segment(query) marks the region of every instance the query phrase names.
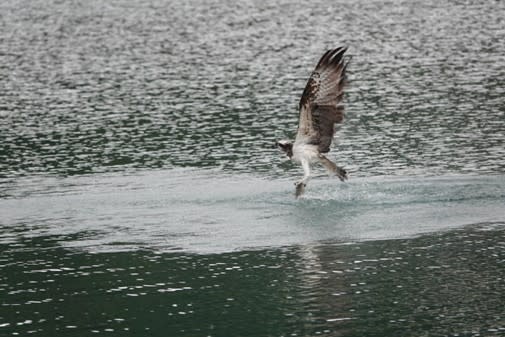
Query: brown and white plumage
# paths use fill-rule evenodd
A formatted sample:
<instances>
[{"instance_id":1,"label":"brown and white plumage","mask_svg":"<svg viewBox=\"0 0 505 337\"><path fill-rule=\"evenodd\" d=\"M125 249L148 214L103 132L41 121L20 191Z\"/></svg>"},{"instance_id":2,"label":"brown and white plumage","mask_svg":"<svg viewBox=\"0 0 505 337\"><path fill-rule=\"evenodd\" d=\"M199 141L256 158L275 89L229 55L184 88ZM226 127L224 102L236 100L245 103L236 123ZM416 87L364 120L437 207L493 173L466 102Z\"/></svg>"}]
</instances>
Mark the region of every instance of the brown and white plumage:
<instances>
[{"instance_id":1,"label":"brown and white plumage","mask_svg":"<svg viewBox=\"0 0 505 337\"><path fill-rule=\"evenodd\" d=\"M348 48L340 47L328 51L322 56L311 75L302 94L299 105L299 122L297 134L294 144L288 141L282 141L278 142L279 147L287 154L290 159L301 164L304 170L304 178L296 184L296 196L299 197L303 192L310 175L310 163L319 162L332 174L336 175L342 180L346 180L346 172L323 155L329 151L335 131L335 124L343 122L344 110L342 103L346 81L346 69L348 62L344 55Z\"/></svg>"}]
</instances>

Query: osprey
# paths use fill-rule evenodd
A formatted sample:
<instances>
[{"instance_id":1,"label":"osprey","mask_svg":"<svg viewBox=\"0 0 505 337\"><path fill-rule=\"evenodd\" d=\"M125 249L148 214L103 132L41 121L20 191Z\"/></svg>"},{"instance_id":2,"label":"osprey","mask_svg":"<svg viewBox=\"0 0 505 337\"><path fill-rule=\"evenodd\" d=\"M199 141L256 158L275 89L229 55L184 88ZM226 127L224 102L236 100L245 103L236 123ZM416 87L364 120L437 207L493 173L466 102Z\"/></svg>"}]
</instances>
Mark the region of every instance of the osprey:
<instances>
[{"instance_id":1,"label":"osprey","mask_svg":"<svg viewBox=\"0 0 505 337\"><path fill-rule=\"evenodd\" d=\"M346 171L327 158L324 154L329 152L335 131L335 123L342 123L344 115L344 108L341 103L343 98L346 81L346 68L349 60L343 57L347 47L340 47L329 51L322 56L308 80L299 103L299 120L298 129L294 143L288 140L281 140L276 143L291 160L302 165L304 172L303 178L295 183L296 189L295 195L297 198L302 195L310 176L310 167L312 163L321 163L331 175L335 175L342 181L348 178Z\"/></svg>"}]
</instances>

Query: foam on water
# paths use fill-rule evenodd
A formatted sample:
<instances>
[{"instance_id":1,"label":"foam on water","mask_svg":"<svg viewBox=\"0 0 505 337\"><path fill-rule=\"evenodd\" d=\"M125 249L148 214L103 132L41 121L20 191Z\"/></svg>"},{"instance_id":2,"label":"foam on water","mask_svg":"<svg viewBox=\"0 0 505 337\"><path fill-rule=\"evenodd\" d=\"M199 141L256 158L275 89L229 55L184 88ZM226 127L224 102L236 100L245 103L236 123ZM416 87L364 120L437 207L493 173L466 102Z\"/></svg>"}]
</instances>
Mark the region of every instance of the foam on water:
<instances>
[{"instance_id":1,"label":"foam on water","mask_svg":"<svg viewBox=\"0 0 505 337\"><path fill-rule=\"evenodd\" d=\"M311 182L303 199L295 200L293 194L294 188L291 180L260 177L244 174L229 175L218 171L180 170L149 171L130 175L111 174L63 178L33 178L5 184L4 199L0 200L2 230L0 238L3 242L16 241L16 236L75 235L73 239L62 240L62 245L94 251L110 251L144 249L214 253L235 250L308 243L322 240L351 241L409 237L428 232L439 231L470 224L505 221L505 176L447 176L434 178L416 177L390 177L356 178L344 183L328 178L317 178Z\"/></svg>"}]
</instances>

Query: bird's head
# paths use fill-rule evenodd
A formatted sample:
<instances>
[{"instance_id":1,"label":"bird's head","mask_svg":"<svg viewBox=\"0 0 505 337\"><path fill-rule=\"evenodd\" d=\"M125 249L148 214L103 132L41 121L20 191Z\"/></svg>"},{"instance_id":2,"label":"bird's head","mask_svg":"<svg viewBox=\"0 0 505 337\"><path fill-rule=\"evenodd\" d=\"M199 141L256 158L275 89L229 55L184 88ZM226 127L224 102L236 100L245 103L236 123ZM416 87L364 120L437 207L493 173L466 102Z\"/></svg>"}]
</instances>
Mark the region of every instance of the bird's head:
<instances>
[{"instance_id":1,"label":"bird's head","mask_svg":"<svg viewBox=\"0 0 505 337\"><path fill-rule=\"evenodd\" d=\"M287 156L291 159L293 155L293 145L291 141L289 140L281 140L276 142L277 145L282 151L286 153Z\"/></svg>"}]
</instances>

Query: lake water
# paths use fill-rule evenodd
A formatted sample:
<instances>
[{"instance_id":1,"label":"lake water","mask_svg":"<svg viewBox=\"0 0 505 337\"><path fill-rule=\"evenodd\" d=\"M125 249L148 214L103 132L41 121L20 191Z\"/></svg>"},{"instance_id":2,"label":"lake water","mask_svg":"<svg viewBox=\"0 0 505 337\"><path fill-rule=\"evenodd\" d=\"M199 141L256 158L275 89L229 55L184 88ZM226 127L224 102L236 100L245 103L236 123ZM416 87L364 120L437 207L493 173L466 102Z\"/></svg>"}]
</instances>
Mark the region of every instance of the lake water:
<instances>
[{"instance_id":1,"label":"lake water","mask_svg":"<svg viewBox=\"0 0 505 337\"><path fill-rule=\"evenodd\" d=\"M308 2L213 1L115 0L111 1L5 0L0 3L0 336L184 336L505 336L505 11L504 1L324 1ZM345 122L339 128L330 157L349 171L348 183L326 177L323 169L317 169L303 199L295 200L293 183L302 175L302 169L285 160L274 145L277 139L293 137L297 127L297 105L306 80L320 55L327 49L348 44L351 60Z\"/></svg>"}]
</instances>

